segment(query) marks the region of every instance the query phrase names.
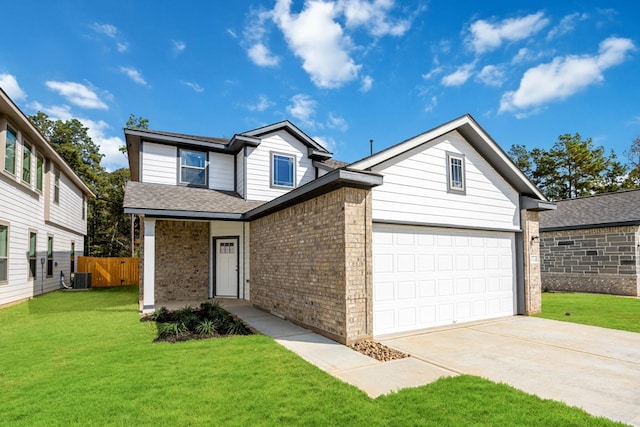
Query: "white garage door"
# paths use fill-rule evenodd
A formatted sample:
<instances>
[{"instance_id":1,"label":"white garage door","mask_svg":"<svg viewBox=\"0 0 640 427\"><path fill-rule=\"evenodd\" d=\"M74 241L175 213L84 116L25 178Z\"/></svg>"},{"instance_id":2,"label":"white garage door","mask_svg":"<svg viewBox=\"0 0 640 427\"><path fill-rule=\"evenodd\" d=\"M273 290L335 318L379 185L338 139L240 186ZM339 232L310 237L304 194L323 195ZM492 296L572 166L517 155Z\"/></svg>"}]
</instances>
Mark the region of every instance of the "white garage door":
<instances>
[{"instance_id":1,"label":"white garage door","mask_svg":"<svg viewBox=\"0 0 640 427\"><path fill-rule=\"evenodd\" d=\"M373 321L374 335L402 332L457 323L514 315L516 309L515 286L515 233L501 232L441 229L430 227L419 227L378 225L374 227L373 256Z\"/></svg>"}]
</instances>

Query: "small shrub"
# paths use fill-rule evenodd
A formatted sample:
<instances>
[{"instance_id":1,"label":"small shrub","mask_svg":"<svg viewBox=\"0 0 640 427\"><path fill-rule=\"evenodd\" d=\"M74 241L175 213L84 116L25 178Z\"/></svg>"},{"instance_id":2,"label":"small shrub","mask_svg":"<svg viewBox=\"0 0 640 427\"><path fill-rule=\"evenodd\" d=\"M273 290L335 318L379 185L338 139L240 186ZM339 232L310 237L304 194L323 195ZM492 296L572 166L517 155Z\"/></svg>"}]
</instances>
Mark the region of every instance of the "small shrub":
<instances>
[{"instance_id":1,"label":"small shrub","mask_svg":"<svg viewBox=\"0 0 640 427\"><path fill-rule=\"evenodd\" d=\"M188 330L187 326L183 323L179 322L167 322L163 323L159 323L158 328L159 338L173 337L177 337L181 336L187 332Z\"/></svg>"},{"instance_id":2,"label":"small shrub","mask_svg":"<svg viewBox=\"0 0 640 427\"><path fill-rule=\"evenodd\" d=\"M249 332L247 328L244 324L240 319L232 319L229 323L227 327L227 334L236 335L245 335L249 334Z\"/></svg>"},{"instance_id":3,"label":"small shrub","mask_svg":"<svg viewBox=\"0 0 640 427\"><path fill-rule=\"evenodd\" d=\"M198 334L203 335L211 335L217 332L216 326L215 325L213 321L209 319L204 319L206 320L203 320L197 325L195 329Z\"/></svg>"},{"instance_id":4,"label":"small shrub","mask_svg":"<svg viewBox=\"0 0 640 427\"><path fill-rule=\"evenodd\" d=\"M161 307L161 308L155 311L151 317L152 320L159 323L162 323L170 321L170 313L168 309L164 306Z\"/></svg>"}]
</instances>

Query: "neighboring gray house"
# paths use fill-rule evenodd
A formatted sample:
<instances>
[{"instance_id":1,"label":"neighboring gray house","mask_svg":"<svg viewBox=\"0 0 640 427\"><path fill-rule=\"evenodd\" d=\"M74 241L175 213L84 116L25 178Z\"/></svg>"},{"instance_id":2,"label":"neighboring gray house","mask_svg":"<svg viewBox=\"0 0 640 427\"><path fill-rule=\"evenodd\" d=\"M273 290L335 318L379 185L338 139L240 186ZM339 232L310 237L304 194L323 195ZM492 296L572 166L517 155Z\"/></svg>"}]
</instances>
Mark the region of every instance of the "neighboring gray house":
<instances>
[{"instance_id":1,"label":"neighboring gray house","mask_svg":"<svg viewBox=\"0 0 640 427\"><path fill-rule=\"evenodd\" d=\"M222 139L136 129L124 129L132 178L125 191L125 212L140 216L142 228L141 290L140 303L142 312L152 311L170 301L196 301L211 298L238 298L344 343L395 333L511 315L537 313L540 309L540 282L538 240L538 211L554 208L471 116L466 115L349 165L331 160L332 154L287 120Z\"/></svg>"},{"instance_id":2,"label":"neighboring gray house","mask_svg":"<svg viewBox=\"0 0 640 427\"><path fill-rule=\"evenodd\" d=\"M4 91L0 89L0 306L16 303L40 294L60 288L60 274L65 274L66 283L70 284L70 274L74 272L78 254L82 256L87 226L87 197L94 197L91 191L65 162L38 130L8 96Z\"/></svg>"},{"instance_id":3,"label":"neighboring gray house","mask_svg":"<svg viewBox=\"0 0 640 427\"><path fill-rule=\"evenodd\" d=\"M632 190L567 200L557 201L557 210L540 213L540 220L542 268L542 286L551 290L602 293L621 295L640 296L640 190Z\"/></svg>"}]
</instances>

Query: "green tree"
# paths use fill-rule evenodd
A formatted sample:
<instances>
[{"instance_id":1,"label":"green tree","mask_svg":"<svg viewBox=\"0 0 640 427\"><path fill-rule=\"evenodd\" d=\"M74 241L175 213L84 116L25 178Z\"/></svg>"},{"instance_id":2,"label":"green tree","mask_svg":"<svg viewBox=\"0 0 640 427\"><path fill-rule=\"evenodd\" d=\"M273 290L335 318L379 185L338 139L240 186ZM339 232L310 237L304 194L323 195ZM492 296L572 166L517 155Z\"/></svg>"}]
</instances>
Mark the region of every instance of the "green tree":
<instances>
[{"instance_id":1,"label":"green tree","mask_svg":"<svg viewBox=\"0 0 640 427\"><path fill-rule=\"evenodd\" d=\"M125 129L141 129L146 130L148 129L149 121L148 119L143 117L139 117L131 113L125 125ZM127 150L126 145L124 145L119 147L119 151L127 155Z\"/></svg>"},{"instance_id":2,"label":"green tree","mask_svg":"<svg viewBox=\"0 0 640 427\"><path fill-rule=\"evenodd\" d=\"M625 152L630 162L630 168L631 170L627 178L627 186L634 188L640 188L640 137L637 137L632 143L631 147Z\"/></svg>"}]
</instances>

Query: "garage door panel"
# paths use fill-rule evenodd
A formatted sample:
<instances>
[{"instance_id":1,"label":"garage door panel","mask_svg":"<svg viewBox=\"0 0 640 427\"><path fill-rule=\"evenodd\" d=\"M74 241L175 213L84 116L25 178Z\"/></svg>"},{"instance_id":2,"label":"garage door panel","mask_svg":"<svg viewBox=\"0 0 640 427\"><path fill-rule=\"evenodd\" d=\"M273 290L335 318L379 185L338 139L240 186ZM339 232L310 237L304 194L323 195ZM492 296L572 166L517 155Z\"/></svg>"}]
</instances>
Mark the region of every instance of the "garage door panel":
<instances>
[{"instance_id":1,"label":"garage door panel","mask_svg":"<svg viewBox=\"0 0 640 427\"><path fill-rule=\"evenodd\" d=\"M514 263L515 233L503 232L470 231L417 227L395 226L374 226L374 288L374 335L406 331L515 314L514 284L515 280Z\"/></svg>"}]
</instances>

